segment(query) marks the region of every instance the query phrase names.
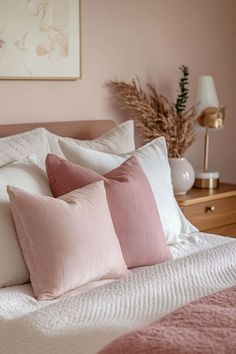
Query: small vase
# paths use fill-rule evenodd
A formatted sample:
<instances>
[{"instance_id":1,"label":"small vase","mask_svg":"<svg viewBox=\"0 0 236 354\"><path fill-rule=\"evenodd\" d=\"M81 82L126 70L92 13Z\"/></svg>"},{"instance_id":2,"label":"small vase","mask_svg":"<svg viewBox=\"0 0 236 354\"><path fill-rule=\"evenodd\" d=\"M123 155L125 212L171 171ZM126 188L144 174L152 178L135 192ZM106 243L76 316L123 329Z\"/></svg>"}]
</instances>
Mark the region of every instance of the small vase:
<instances>
[{"instance_id":1,"label":"small vase","mask_svg":"<svg viewBox=\"0 0 236 354\"><path fill-rule=\"evenodd\" d=\"M169 158L169 165L170 163L172 181L174 192L177 195L185 194L192 187L194 183L195 178L195 174L192 166L186 158L182 157L180 158Z\"/></svg>"}]
</instances>

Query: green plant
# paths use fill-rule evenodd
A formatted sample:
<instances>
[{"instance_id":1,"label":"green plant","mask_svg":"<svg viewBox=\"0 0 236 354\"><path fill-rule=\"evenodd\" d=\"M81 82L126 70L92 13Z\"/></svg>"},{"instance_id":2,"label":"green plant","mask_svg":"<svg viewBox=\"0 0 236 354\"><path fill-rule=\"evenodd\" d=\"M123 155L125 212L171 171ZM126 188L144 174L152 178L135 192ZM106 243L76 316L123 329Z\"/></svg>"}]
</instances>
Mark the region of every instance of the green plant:
<instances>
[{"instance_id":1,"label":"green plant","mask_svg":"<svg viewBox=\"0 0 236 354\"><path fill-rule=\"evenodd\" d=\"M186 104L189 97L188 94L189 89L188 88L189 83L188 81L189 75L189 71L187 66L183 65L178 69L180 69L182 73L182 77L180 78L179 85L180 92L178 96L177 95L177 100L175 105L176 111L178 116L181 116L182 112L184 112L186 109Z\"/></svg>"}]
</instances>

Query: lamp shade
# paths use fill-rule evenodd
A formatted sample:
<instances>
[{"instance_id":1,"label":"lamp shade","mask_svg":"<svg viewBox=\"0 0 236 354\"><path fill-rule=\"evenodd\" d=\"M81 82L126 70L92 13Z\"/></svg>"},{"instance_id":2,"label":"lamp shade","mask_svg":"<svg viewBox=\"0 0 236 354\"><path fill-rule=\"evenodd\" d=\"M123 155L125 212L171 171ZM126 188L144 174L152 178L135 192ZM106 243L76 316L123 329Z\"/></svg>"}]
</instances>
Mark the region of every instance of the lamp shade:
<instances>
[{"instance_id":1,"label":"lamp shade","mask_svg":"<svg viewBox=\"0 0 236 354\"><path fill-rule=\"evenodd\" d=\"M197 113L200 114L205 108L212 107L219 107L219 102L218 97L215 86L213 77L209 75L203 75L198 77L197 87L195 97L195 101Z\"/></svg>"}]
</instances>

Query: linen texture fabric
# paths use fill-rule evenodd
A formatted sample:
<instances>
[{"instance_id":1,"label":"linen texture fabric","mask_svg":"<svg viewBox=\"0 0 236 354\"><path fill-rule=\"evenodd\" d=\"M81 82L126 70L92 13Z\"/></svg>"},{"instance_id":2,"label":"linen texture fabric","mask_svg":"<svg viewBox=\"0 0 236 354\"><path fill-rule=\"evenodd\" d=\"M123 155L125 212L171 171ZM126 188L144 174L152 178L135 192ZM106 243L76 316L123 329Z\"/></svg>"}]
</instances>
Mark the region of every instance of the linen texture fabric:
<instances>
[{"instance_id":1,"label":"linen texture fabric","mask_svg":"<svg viewBox=\"0 0 236 354\"><path fill-rule=\"evenodd\" d=\"M173 244L179 241L181 233L190 233L198 231L196 227L191 224L186 218L179 207L174 196L170 170L165 139L162 137L153 140L132 153L119 155L111 154L98 151L79 146L69 145L65 142L60 142L64 154L66 158L74 163L92 170L101 174L105 174L118 166L132 155L136 157L142 168L149 182L159 211L160 217L166 240L168 244Z\"/></svg>"},{"instance_id":2,"label":"linen texture fabric","mask_svg":"<svg viewBox=\"0 0 236 354\"><path fill-rule=\"evenodd\" d=\"M66 292L82 285L90 281L111 278L116 278L126 274L127 269L114 228L109 210L103 181L99 181L81 189L76 190L57 199L29 193L21 189L9 186L8 190L14 219L19 239L30 274L30 278L35 296L39 300L52 299Z\"/></svg>"},{"instance_id":3,"label":"linen texture fabric","mask_svg":"<svg viewBox=\"0 0 236 354\"><path fill-rule=\"evenodd\" d=\"M128 153L135 150L134 127L133 120L129 120L122 123L95 139L91 140L84 140L74 139L67 137L63 137L47 132L47 135L50 148L50 152L62 157L65 157L62 149L59 142L66 142L70 146L81 146L92 149L109 153L119 154L122 153Z\"/></svg>"},{"instance_id":4,"label":"linen texture fabric","mask_svg":"<svg viewBox=\"0 0 236 354\"><path fill-rule=\"evenodd\" d=\"M29 157L20 162L12 162L0 167L0 287L21 284L29 281L29 273L22 254L15 228L14 222L11 211L9 197L7 193L7 185L10 184L36 194L43 195L52 196L48 183L47 175L31 161L31 157Z\"/></svg>"},{"instance_id":5,"label":"linen texture fabric","mask_svg":"<svg viewBox=\"0 0 236 354\"><path fill-rule=\"evenodd\" d=\"M114 225L121 247L128 268L156 264L171 259L171 254L169 248L166 243L158 211L151 188L143 171L136 158L132 156L120 166L113 170L103 176L97 173L62 159L55 155L49 154L46 160L46 167L50 186L55 197L60 196L73 190L84 186L99 180L104 180L109 207Z\"/></svg>"}]
</instances>

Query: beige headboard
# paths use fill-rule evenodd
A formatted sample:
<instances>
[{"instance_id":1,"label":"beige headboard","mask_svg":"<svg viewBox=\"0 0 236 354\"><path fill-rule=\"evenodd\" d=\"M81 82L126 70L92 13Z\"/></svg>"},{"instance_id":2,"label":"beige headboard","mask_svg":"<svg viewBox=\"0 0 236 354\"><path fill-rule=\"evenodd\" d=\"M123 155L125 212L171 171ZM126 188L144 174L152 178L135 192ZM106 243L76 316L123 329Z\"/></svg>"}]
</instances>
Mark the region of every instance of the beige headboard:
<instances>
[{"instance_id":1,"label":"beige headboard","mask_svg":"<svg viewBox=\"0 0 236 354\"><path fill-rule=\"evenodd\" d=\"M0 137L4 137L20 133L39 127L43 127L51 132L61 136L65 136L73 138L82 139L93 139L105 133L116 126L116 122L109 120L83 120L79 121L55 122L36 123L18 124L0 125Z\"/></svg>"}]
</instances>

